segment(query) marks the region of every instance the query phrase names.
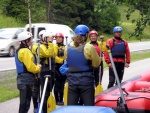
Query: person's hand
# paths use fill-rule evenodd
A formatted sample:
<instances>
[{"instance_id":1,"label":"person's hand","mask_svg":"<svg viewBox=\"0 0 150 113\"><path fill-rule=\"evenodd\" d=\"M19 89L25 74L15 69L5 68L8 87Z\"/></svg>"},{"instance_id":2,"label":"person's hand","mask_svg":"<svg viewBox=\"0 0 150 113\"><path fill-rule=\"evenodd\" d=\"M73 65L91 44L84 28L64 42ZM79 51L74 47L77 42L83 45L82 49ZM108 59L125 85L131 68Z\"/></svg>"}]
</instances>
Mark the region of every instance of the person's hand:
<instances>
[{"instance_id":1,"label":"person's hand","mask_svg":"<svg viewBox=\"0 0 150 113\"><path fill-rule=\"evenodd\" d=\"M102 60L102 57L99 57L101 63Z\"/></svg>"},{"instance_id":2,"label":"person's hand","mask_svg":"<svg viewBox=\"0 0 150 113\"><path fill-rule=\"evenodd\" d=\"M129 63L126 63L125 66L127 69L129 67Z\"/></svg>"},{"instance_id":3,"label":"person's hand","mask_svg":"<svg viewBox=\"0 0 150 113\"><path fill-rule=\"evenodd\" d=\"M100 37L101 42L102 41L104 41L104 36L102 34Z\"/></svg>"},{"instance_id":4,"label":"person's hand","mask_svg":"<svg viewBox=\"0 0 150 113\"><path fill-rule=\"evenodd\" d=\"M108 65L109 68L112 68L112 64L110 62Z\"/></svg>"},{"instance_id":5,"label":"person's hand","mask_svg":"<svg viewBox=\"0 0 150 113\"><path fill-rule=\"evenodd\" d=\"M42 68L42 65L40 64L36 64L41 68Z\"/></svg>"}]
</instances>

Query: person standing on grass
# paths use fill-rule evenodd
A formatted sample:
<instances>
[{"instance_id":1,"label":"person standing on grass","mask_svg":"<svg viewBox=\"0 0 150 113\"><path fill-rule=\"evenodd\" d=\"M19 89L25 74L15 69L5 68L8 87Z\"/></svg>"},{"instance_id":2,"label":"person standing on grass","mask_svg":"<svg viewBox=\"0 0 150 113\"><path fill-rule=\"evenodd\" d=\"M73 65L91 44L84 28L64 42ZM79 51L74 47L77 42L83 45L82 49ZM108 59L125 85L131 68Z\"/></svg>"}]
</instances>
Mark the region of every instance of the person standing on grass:
<instances>
[{"instance_id":1,"label":"person standing on grass","mask_svg":"<svg viewBox=\"0 0 150 113\"><path fill-rule=\"evenodd\" d=\"M89 28L85 25L78 25L77 27L76 25L75 32L76 36L73 38L73 42L72 42L65 47L65 49L64 56L67 62L68 67L67 76L67 80L69 85L68 92L68 100L67 104L70 105L78 105L78 102L80 98L83 100L83 105L87 105L92 106L94 105L94 95L95 91L94 82L93 67L97 67L100 65L101 59L94 48L91 44L86 44L86 43L88 36Z\"/></svg>"},{"instance_id":2,"label":"person standing on grass","mask_svg":"<svg viewBox=\"0 0 150 113\"><path fill-rule=\"evenodd\" d=\"M115 26L117 27L114 27L113 31L114 37L109 39L106 41L106 45L110 48L113 59L116 69L116 71L117 71L120 83L121 83L121 82L123 78L124 71L124 67L127 67L128 69L130 62L130 52L129 48L128 43L127 41L121 38L122 34L122 28L119 26ZM108 88L113 87L114 84L116 80L115 77L111 62L110 61L109 55L108 52L105 52L104 55L105 61L108 65L109 69L109 81Z\"/></svg>"},{"instance_id":3,"label":"person standing on grass","mask_svg":"<svg viewBox=\"0 0 150 113\"><path fill-rule=\"evenodd\" d=\"M20 45L18 49L15 54L15 60L17 72L17 87L19 90L20 94L19 99L20 97L19 113L27 113L30 107L30 103L32 94L32 90L36 77L35 75L41 71L41 65L39 64L36 65L34 61L34 57L29 48L32 44L32 34L29 32L21 32L18 36L18 40L20 41Z\"/></svg>"}]
</instances>

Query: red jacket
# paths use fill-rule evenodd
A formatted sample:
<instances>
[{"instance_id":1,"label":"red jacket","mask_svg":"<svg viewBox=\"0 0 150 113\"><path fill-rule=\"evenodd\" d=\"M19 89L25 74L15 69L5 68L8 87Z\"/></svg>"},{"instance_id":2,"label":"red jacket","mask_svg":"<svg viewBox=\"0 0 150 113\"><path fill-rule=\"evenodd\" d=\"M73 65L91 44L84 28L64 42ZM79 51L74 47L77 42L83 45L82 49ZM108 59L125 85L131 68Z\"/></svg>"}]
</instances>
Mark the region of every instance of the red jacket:
<instances>
[{"instance_id":1,"label":"red jacket","mask_svg":"<svg viewBox=\"0 0 150 113\"><path fill-rule=\"evenodd\" d=\"M113 61L116 62L129 63L130 63L130 52L129 48L128 43L125 39L124 41L125 45L125 59L123 58L113 58ZM123 40L117 40L116 38L111 38L106 41L106 45L109 45L111 51L112 47L113 49L114 44L112 43L114 43L113 39L117 42L121 42ZM104 52L104 57L105 61L107 64L110 63L110 60L108 52Z\"/></svg>"}]
</instances>

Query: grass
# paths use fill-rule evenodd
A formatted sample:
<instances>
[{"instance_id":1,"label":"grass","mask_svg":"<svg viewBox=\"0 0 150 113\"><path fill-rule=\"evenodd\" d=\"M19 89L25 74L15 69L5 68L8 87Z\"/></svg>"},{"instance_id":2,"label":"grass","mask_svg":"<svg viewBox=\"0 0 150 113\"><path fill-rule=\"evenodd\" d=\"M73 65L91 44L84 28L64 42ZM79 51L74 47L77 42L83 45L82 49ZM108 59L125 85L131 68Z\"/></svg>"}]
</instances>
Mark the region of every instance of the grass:
<instances>
[{"instance_id":1,"label":"grass","mask_svg":"<svg viewBox=\"0 0 150 113\"><path fill-rule=\"evenodd\" d=\"M0 13L0 28L14 27L24 27L25 25L26 24L21 21L22 20L16 19L12 17L5 16L5 15Z\"/></svg>"},{"instance_id":2,"label":"grass","mask_svg":"<svg viewBox=\"0 0 150 113\"><path fill-rule=\"evenodd\" d=\"M16 72L14 71L7 71L5 72L0 72L0 93L1 91L0 96L0 102L5 102L3 101L10 100L11 99L19 96L19 93L16 86Z\"/></svg>"}]
</instances>

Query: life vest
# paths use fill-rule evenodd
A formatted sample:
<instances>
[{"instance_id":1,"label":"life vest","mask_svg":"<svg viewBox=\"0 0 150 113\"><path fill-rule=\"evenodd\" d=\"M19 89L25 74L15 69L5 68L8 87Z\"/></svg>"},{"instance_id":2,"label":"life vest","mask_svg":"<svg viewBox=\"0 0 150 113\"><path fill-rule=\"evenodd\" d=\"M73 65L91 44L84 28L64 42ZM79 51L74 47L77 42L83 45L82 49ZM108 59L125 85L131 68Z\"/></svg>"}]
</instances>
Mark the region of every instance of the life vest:
<instances>
[{"instance_id":1,"label":"life vest","mask_svg":"<svg viewBox=\"0 0 150 113\"><path fill-rule=\"evenodd\" d=\"M84 49L85 44L80 46L77 48L73 48L69 45L71 44L68 44L68 49L67 60L68 68L68 72L76 72L89 71L90 69L89 62L90 61L86 59L84 55L83 49Z\"/></svg>"},{"instance_id":2,"label":"life vest","mask_svg":"<svg viewBox=\"0 0 150 113\"><path fill-rule=\"evenodd\" d=\"M113 45L114 45L112 49L111 48L112 57L115 58L125 58L125 42L123 40L120 42L116 42L113 38Z\"/></svg>"},{"instance_id":3,"label":"life vest","mask_svg":"<svg viewBox=\"0 0 150 113\"><path fill-rule=\"evenodd\" d=\"M19 61L18 56L18 52L16 52L15 55L15 60L17 72L18 74L22 73L27 72L27 70L22 62Z\"/></svg>"}]
</instances>

